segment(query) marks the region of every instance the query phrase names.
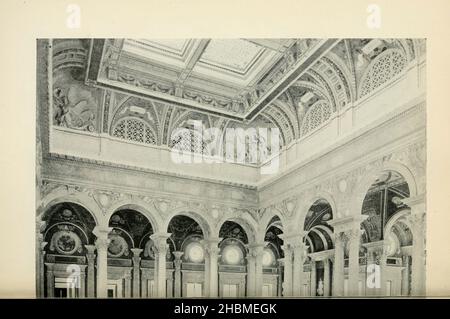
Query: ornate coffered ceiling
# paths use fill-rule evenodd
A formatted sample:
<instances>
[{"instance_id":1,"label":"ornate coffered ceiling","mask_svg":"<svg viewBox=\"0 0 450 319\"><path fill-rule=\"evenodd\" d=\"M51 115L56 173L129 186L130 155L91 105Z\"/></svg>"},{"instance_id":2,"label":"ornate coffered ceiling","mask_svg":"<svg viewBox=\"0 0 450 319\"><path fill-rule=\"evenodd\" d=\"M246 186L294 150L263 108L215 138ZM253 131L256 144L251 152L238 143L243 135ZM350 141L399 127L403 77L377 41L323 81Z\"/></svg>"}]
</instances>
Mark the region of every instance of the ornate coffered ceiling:
<instances>
[{"instance_id":1,"label":"ornate coffered ceiling","mask_svg":"<svg viewBox=\"0 0 450 319\"><path fill-rule=\"evenodd\" d=\"M173 147L172 134L178 127L190 128L189 120L198 120L207 128L245 128L258 127L279 128L282 147L309 135L334 119L339 112L366 98L401 75L425 53L425 41L418 39L150 39L56 39L51 41L52 61L52 87L51 94L53 98L52 125L94 133L105 133L117 138L165 147Z\"/></svg>"},{"instance_id":2,"label":"ornate coffered ceiling","mask_svg":"<svg viewBox=\"0 0 450 319\"><path fill-rule=\"evenodd\" d=\"M87 81L98 86L145 98L151 98L162 102L166 102L189 109L241 121L250 121L257 117L267 106L275 100L311 66L340 41L336 39L156 39L152 40L134 39L96 39L91 41L91 46L88 62Z\"/></svg>"}]
</instances>

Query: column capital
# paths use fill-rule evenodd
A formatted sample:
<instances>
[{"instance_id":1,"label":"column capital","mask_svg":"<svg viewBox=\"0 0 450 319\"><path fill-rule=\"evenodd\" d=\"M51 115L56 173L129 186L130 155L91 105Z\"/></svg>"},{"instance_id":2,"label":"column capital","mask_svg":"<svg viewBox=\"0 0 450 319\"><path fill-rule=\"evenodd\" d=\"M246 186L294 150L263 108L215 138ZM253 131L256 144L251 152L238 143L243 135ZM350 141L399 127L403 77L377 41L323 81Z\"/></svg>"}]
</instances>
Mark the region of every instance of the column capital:
<instances>
[{"instance_id":1,"label":"column capital","mask_svg":"<svg viewBox=\"0 0 450 319\"><path fill-rule=\"evenodd\" d=\"M267 246L268 242L264 242L262 243L254 243L246 245L247 248L250 256L256 257L261 256L263 252L265 247Z\"/></svg>"},{"instance_id":2,"label":"column capital","mask_svg":"<svg viewBox=\"0 0 450 319\"><path fill-rule=\"evenodd\" d=\"M348 240L350 241L358 239L361 237L361 232L360 228L351 228L353 229L348 229L344 231L344 233Z\"/></svg>"},{"instance_id":3,"label":"column capital","mask_svg":"<svg viewBox=\"0 0 450 319\"><path fill-rule=\"evenodd\" d=\"M332 256L333 258L334 251L332 250L326 250L324 251L323 251L311 253L309 255L310 258L315 261L328 261Z\"/></svg>"},{"instance_id":4,"label":"column capital","mask_svg":"<svg viewBox=\"0 0 450 319\"><path fill-rule=\"evenodd\" d=\"M172 235L169 233L155 233L151 235L150 236L151 241L152 239L154 246L153 244L152 249L156 252L154 253L162 252L166 251L168 246L167 241L167 239Z\"/></svg>"},{"instance_id":5,"label":"column capital","mask_svg":"<svg viewBox=\"0 0 450 319\"><path fill-rule=\"evenodd\" d=\"M183 257L184 252L180 251L174 251L173 254L175 258L175 260L181 260L182 255Z\"/></svg>"},{"instance_id":6,"label":"column capital","mask_svg":"<svg viewBox=\"0 0 450 319\"><path fill-rule=\"evenodd\" d=\"M140 254L142 253L143 249L139 248L132 248L129 250L133 253L133 257L139 257L140 259Z\"/></svg>"},{"instance_id":7,"label":"column capital","mask_svg":"<svg viewBox=\"0 0 450 319\"><path fill-rule=\"evenodd\" d=\"M171 233L163 232L160 232L156 233L152 233L154 234L150 235L150 239L151 239L155 242L161 240L167 240L171 235Z\"/></svg>"},{"instance_id":8,"label":"column capital","mask_svg":"<svg viewBox=\"0 0 450 319\"><path fill-rule=\"evenodd\" d=\"M92 232L97 238L99 238L103 237L107 238L109 233L110 233L113 228L111 227L109 227L95 226Z\"/></svg>"},{"instance_id":9,"label":"column capital","mask_svg":"<svg viewBox=\"0 0 450 319\"><path fill-rule=\"evenodd\" d=\"M361 223L368 218L368 215L364 215L358 214L360 215L352 216L346 216L341 218L333 219L329 221L327 221L328 224L334 228L334 232L336 233L345 232L352 229L357 229L359 230Z\"/></svg>"},{"instance_id":10,"label":"column capital","mask_svg":"<svg viewBox=\"0 0 450 319\"><path fill-rule=\"evenodd\" d=\"M300 231L300 232L293 233L281 234L279 236L284 242L292 246L293 246L298 243L303 243L303 241L308 232L304 231Z\"/></svg>"},{"instance_id":11,"label":"column capital","mask_svg":"<svg viewBox=\"0 0 450 319\"><path fill-rule=\"evenodd\" d=\"M85 245L85 247L87 251L88 254L93 255L94 255L96 247L95 245Z\"/></svg>"},{"instance_id":12,"label":"column capital","mask_svg":"<svg viewBox=\"0 0 450 319\"><path fill-rule=\"evenodd\" d=\"M212 238L210 238L201 240L200 242L203 246L206 252L211 255L211 254L215 254L218 255L219 251L219 244L222 240L222 238L216 237Z\"/></svg>"},{"instance_id":13,"label":"column capital","mask_svg":"<svg viewBox=\"0 0 450 319\"><path fill-rule=\"evenodd\" d=\"M173 254L175 258L174 262L175 270L180 270L182 262L181 257L183 256L184 252L180 251L174 251Z\"/></svg>"},{"instance_id":14,"label":"column capital","mask_svg":"<svg viewBox=\"0 0 450 319\"><path fill-rule=\"evenodd\" d=\"M372 253L376 251L382 251L384 246L384 241L382 240L379 241L364 243L361 245L366 248L368 253Z\"/></svg>"},{"instance_id":15,"label":"column capital","mask_svg":"<svg viewBox=\"0 0 450 319\"><path fill-rule=\"evenodd\" d=\"M95 245L97 249L107 249L111 240L108 237L109 232L112 230L112 227L103 227L97 226L93 229L93 233L97 238L95 242Z\"/></svg>"}]
</instances>

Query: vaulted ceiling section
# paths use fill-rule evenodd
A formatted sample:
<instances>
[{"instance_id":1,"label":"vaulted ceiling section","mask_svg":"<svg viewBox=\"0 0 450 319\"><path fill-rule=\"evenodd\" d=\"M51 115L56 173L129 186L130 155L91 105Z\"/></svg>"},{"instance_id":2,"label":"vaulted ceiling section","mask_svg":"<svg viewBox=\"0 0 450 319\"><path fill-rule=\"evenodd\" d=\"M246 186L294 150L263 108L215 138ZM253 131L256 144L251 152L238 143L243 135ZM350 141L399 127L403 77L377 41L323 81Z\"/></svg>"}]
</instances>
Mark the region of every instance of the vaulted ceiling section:
<instances>
[{"instance_id":1,"label":"vaulted ceiling section","mask_svg":"<svg viewBox=\"0 0 450 319\"><path fill-rule=\"evenodd\" d=\"M53 93L53 125L64 126L73 129L107 134L141 143L171 146L170 134L177 128L189 126L189 120L198 119L207 127L219 128L259 126L280 128L282 146L302 137L319 128L332 118L340 110L363 98L407 69L407 65L425 51L423 40L401 39L152 39L59 39L52 41Z\"/></svg>"}]
</instances>

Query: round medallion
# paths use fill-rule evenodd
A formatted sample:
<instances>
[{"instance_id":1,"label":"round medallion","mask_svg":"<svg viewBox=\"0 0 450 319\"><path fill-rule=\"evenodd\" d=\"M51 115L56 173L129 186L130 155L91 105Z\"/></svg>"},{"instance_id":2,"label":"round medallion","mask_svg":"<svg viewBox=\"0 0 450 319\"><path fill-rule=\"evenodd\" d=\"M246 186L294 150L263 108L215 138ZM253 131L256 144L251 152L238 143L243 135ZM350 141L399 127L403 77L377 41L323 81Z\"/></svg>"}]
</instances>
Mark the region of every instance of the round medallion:
<instances>
[{"instance_id":1,"label":"round medallion","mask_svg":"<svg viewBox=\"0 0 450 319\"><path fill-rule=\"evenodd\" d=\"M78 251L79 253L82 250L81 245L81 241L77 234L71 231L62 230L55 233L52 238L52 248L56 249L57 252L64 255L71 255Z\"/></svg>"},{"instance_id":2,"label":"round medallion","mask_svg":"<svg viewBox=\"0 0 450 319\"><path fill-rule=\"evenodd\" d=\"M223 255L224 261L228 264L234 265L239 264L242 259L242 252L240 248L234 245L229 245L231 246L226 246L223 251Z\"/></svg>"},{"instance_id":3,"label":"round medallion","mask_svg":"<svg viewBox=\"0 0 450 319\"><path fill-rule=\"evenodd\" d=\"M186 247L185 252L187 256L189 261L195 263L199 263L203 262L204 258L204 252L203 248L201 244L197 242L190 242Z\"/></svg>"},{"instance_id":4,"label":"round medallion","mask_svg":"<svg viewBox=\"0 0 450 319\"><path fill-rule=\"evenodd\" d=\"M108 256L111 257L120 257L124 255L128 255L128 245L125 239L119 235L113 234L109 236L110 242L108 248Z\"/></svg>"}]
</instances>

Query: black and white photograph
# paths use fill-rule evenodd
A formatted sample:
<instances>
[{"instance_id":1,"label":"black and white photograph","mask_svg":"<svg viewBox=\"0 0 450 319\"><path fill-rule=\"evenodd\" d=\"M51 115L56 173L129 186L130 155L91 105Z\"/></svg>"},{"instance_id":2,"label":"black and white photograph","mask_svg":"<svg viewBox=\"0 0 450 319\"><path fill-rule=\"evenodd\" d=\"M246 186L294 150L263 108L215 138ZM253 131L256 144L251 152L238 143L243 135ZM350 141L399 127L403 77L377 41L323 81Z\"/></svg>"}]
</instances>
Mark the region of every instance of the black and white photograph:
<instances>
[{"instance_id":1,"label":"black and white photograph","mask_svg":"<svg viewBox=\"0 0 450 319\"><path fill-rule=\"evenodd\" d=\"M427 215L427 104L426 93L427 39L421 38L123 38L40 38L36 40L36 233L36 297L41 298L233 298L414 297L426 295Z\"/></svg>"}]
</instances>

